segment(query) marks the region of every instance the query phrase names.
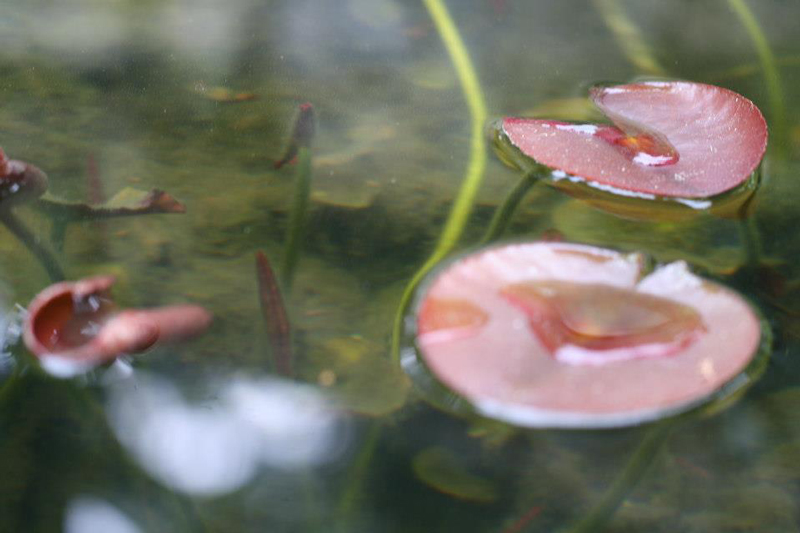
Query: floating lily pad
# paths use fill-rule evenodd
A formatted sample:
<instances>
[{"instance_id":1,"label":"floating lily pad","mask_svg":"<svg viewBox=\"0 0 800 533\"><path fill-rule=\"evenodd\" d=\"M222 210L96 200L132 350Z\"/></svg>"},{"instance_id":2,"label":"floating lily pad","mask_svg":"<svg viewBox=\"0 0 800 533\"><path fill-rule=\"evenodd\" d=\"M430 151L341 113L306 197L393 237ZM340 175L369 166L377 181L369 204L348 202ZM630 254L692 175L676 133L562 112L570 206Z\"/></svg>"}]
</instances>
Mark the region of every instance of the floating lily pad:
<instances>
[{"instance_id":1,"label":"floating lily pad","mask_svg":"<svg viewBox=\"0 0 800 533\"><path fill-rule=\"evenodd\" d=\"M729 90L704 84L685 82L647 82L613 87L597 87L591 90L592 101L615 125L585 124L546 119L504 118L498 126L498 146L505 156L523 166L540 165L549 170L554 183L577 196L593 198L611 210L628 200L672 202L696 210L712 208L711 199L736 189L741 193L735 206L725 205L725 211L735 211L745 200L752 188L745 186L756 179L755 172L766 150L767 136L766 121L751 101Z\"/></svg>"},{"instance_id":2,"label":"floating lily pad","mask_svg":"<svg viewBox=\"0 0 800 533\"><path fill-rule=\"evenodd\" d=\"M404 350L404 365L423 389L427 388L414 367L424 364L443 386L463 397L478 413L518 425L536 427L606 427L632 425L680 413L714 399L707 409L723 406L753 380L751 375L763 371L762 341L769 337L751 306L733 291L692 274L682 261L645 272L643 256L581 245L539 242L495 247L464 257L429 277L419 290L413 316L407 322L416 350Z\"/></svg>"},{"instance_id":3,"label":"floating lily pad","mask_svg":"<svg viewBox=\"0 0 800 533\"><path fill-rule=\"evenodd\" d=\"M439 447L433 447L425 450L416 455L412 461L412 466L414 473L418 479L435 490L460 499L484 503L492 502L497 499L497 490L492 482L469 472L456 456L446 449Z\"/></svg>"}]
</instances>

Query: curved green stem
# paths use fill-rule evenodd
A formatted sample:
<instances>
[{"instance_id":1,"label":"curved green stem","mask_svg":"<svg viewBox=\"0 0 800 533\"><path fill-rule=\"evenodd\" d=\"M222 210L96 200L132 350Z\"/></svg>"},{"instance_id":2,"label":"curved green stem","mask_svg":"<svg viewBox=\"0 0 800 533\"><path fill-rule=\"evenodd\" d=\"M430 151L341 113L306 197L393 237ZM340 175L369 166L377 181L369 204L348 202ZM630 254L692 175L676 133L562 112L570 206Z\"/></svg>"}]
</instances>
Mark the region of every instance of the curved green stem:
<instances>
[{"instance_id":1,"label":"curved green stem","mask_svg":"<svg viewBox=\"0 0 800 533\"><path fill-rule=\"evenodd\" d=\"M653 54L650 48L638 28L625 12L618 0L594 0L594 4L601 15L606 25L614 36L617 43L631 64L640 71L646 74L658 76L664 76L667 72L660 64Z\"/></svg>"},{"instance_id":2,"label":"curved green stem","mask_svg":"<svg viewBox=\"0 0 800 533\"><path fill-rule=\"evenodd\" d=\"M642 440L624 468L600 500L578 524L566 530L569 533L598 533L602 531L611 517L643 476L654 460L675 424L676 420L666 420L659 423L650 429Z\"/></svg>"},{"instance_id":3,"label":"curved green stem","mask_svg":"<svg viewBox=\"0 0 800 533\"><path fill-rule=\"evenodd\" d=\"M758 229L754 217L743 217L738 220L741 241L744 248L745 260L745 265L751 267L757 266L760 262L763 254Z\"/></svg>"},{"instance_id":4,"label":"curved green stem","mask_svg":"<svg viewBox=\"0 0 800 533\"><path fill-rule=\"evenodd\" d=\"M53 255L19 219L12 213L9 208L0 209L0 220L17 238L20 242L26 246L37 259L47 272L52 282L56 282L64 280L65 276L57 260Z\"/></svg>"},{"instance_id":5,"label":"curved green stem","mask_svg":"<svg viewBox=\"0 0 800 533\"><path fill-rule=\"evenodd\" d=\"M301 242L304 237L310 191L311 173L311 149L305 146L301 146L298 151L293 202L290 214L289 223L281 273L285 287L289 291L293 279Z\"/></svg>"},{"instance_id":6,"label":"curved green stem","mask_svg":"<svg viewBox=\"0 0 800 533\"><path fill-rule=\"evenodd\" d=\"M379 422L373 421L362 446L352 466L349 470L349 481L344 490L337 509L338 521L338 530L342 530L347 527L349 521L348 518L354 506L360 495L361 485L367 473L367 469L377 448L377 445L380 439L381 429Z\"/></svg>"},{"instance_id":7,"label":"curved green stem","mask_svg":"<svg viewBox=\"0 0 800 533\"><path fill-rule=\"evenodd\" d=\"M471 126L470 159L460 188L438 242L432 254L411 279L403 292L393 324L391 355L394 362L399 362L399 349L404 315L417 285L427 272L450 252L454 248L464 229L482 180L486 164L486 149L483 130L487 117L487 112L484 98L478 78L465 46L451 17L442 0L423 0L426 7L448 52L457 74L470 112Z\"/></svg>"},{"instance_id":8,"label":"curved green stem","mask_svg":"<svg viewBox=\"0 0 800 533\"><path fill-rule=\"evenodd\" d=\"M774 143L779 153L783 153L787 147L787 136L788 128L786 120L786 108L780 75L775 57L763 32L758 22L745 0L727 0L730 7L737 16L747 32L755 47L764 74L769 100Z\"/></svg>"},{"instance_id":9,"label":"curved green stem","mask_svg":"<svg viewBox=\"0 0 800 533\"><path fill-rule=\"evenodd\" d=\"M507 196L495 212L489 226L480 243L484 245L489 243L500 237L506 229L513 215L519 204L531 187L537 183L539 175L536 170L530 170L524 174Z\"/></svg>"}]
</instances>

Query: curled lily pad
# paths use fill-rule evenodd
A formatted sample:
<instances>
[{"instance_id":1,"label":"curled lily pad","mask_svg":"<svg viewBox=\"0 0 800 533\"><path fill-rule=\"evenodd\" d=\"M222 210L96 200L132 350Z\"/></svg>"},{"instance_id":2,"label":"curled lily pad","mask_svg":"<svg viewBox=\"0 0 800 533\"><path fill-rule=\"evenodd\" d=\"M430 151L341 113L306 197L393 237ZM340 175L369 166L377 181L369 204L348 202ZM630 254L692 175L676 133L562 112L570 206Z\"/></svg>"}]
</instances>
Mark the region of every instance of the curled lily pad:
<instances>
[{"instance_id":1,"label":"curled lily pad","mask_svg":"<svg viewBox=\"0 0 800 533\"><path fill-rule=\"evenodd\" d=\"M429 369L439 382L468 401L479 413L515 424L534 427L606 427L631 425L677 414L714 399L714 407L752 381L746 371L763 367L753 360L762 347L763 334L758 314L735 292L691 273L683 262L675 262L646 273L643 256L581 245L539 242L491 248L460 259L429 278L419 291L413 317L407 322L414 341L416 361ZM404 361L406 368L413 368L407 349Z\"/></svg>"},{"instance_id":2,"label":"curled lily pad","mask_svg":"<svg viewBox=\"0 0 800 533\"><path fill-rule=\"evenodd\" d=\"M507 117L498 124L498 146L504 154L522 166L540 165L550 170L553 181L575 195L605 200L607 208L613 209L621 197L642 201L665 200L695 209L709 209L714 204L710 199L738 189L751 190L746 185L755 179L755 172L766 150L767 136L766 122L757 107L749 100L727 89L692 82L647 82L618 86L593 88L590 95L594 103L614 124L583 124L552 120ZM748 195L742 194L735 206L725 205L726 211L733 211Z\"/></svg>"}]
</instances>

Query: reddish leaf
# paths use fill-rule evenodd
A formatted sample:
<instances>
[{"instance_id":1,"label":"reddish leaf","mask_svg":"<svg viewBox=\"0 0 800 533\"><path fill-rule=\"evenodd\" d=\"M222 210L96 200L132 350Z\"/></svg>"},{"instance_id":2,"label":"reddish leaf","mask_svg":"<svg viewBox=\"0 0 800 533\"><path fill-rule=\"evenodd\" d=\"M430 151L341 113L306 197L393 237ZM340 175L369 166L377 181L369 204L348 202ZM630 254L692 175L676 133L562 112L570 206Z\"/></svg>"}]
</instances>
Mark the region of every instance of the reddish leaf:
<instances>
[{"instance_id":1,"label":"reddish leaf","mask_svg":"<svg viewBox=\"0 0 800 533\"><path fill-rule=\"evenodd\" d=\"M526 156L565 175L555 178L573 176L588 181L592 186L627 195L687 198L707 198L735 188L749 178L763 157L767 141L767 128L762 114L751 101L727 89L692 82L648 82L620 86L595 88L591 92L592 100L615 125L575 124L550 120L506 118L502 121L502 130L510 142Z\"/></svg>"}]
</instances>

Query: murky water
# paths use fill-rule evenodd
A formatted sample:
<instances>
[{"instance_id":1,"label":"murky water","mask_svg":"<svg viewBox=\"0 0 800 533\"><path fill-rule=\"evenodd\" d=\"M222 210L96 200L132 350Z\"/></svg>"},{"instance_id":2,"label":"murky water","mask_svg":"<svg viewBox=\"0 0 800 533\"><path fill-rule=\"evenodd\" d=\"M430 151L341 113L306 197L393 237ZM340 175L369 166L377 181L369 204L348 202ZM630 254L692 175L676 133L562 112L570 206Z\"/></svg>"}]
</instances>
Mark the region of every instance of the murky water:
<instances>
[{"instance_id":1,"label":"murky water","mask_svg":"<svg viewBox=\"0 0 800 533\"><path fill-rule=\"evenodd\" d=\"M389 356L392 321L406 283L434 248L470 156L470 120L457 75L423 3L409 0L84 2L11 2L0 16L0 145L9 157L33 163L49 175L49 194L70 202L103 203L125 188L166 190L187 212L90 220L61 220L32 205L15 206L15 214L53 255L69 279L109 273L118 279L112 293L120 308L198 303L216 317L209 332L187 343L163 346L68 380L47 376L19 340L20 309L51 281L41 263L8 230L0 230L0 294L6 312L0 330L0 531L30 532L483 531L512 533L561 530L581 520L621 471L649 428L593 431L524 430L431 408ZM545 186L536 186L525 197L504 238L521 239L557 234L566 240L640 251L662 262L684 259L703 274L740 291L759 309L775 334L770 365L756 386L722 413L677 424L649 469L608 523L608 531L798 531L800 399L797 203L800 199L800 43L796 29L800 5L777 0L749 1L776 57L785 110L775 106L751 39L728 2L542 2L467 0L448 5L476 67L490 115L585 116L585 90L596 81L626 82L655 70L635 44L639 37L665 76L721 85L749 97L765 112L772 137L753 211L764 257L760 270L741 269L746 257L736 220L707 216L675 221L634 221L611 215ZM284 153L299 103L311 102L316 112L310 206L293 284L284 297L292 332L294 380L277 377L259 301L254 254L263 249L277 269L284 257L297 163L273 168ZM482 187L459 246L473 247L519 175L490 154Z\"/></svg>"}]
</instances>

